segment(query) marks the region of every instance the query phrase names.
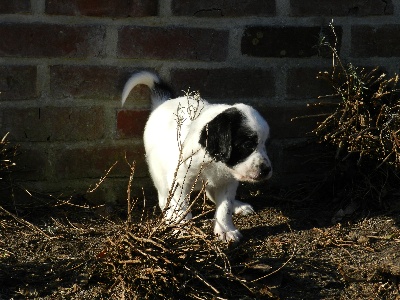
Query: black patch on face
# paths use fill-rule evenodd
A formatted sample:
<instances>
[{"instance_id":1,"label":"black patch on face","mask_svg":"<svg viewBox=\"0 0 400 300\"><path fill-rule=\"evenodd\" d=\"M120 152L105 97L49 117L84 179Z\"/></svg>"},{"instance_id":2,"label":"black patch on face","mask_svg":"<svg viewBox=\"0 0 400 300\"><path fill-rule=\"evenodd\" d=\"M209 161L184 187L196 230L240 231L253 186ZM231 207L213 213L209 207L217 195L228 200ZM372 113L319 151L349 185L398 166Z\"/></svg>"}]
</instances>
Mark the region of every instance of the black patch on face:
<instances>
[{"instance_id":1,"label":"black patch on face","mask_svg":"<svg viewBox=\"0 0 400 300\"><path fill-rule=\"evenodd\" d=\"M258 143L258 137L256 133L249 128L243 124L243 119L242 122L233 130L232 135L232 151L229 160L225 163L229 166L233 166L244 161L256 150Z\"/></svg>"},{"instance_id":2,"label":"black patch on face","mask_svg":"<svg viewBox=\"0 0 400 300\"><path fill-rule=\"evenodd\" d=\"M236 108L229 108L217 116L206 125L202 130L199 142L214 159L225 163L231 167L245 160L248 156L254 152L258 144L258 137L256 133L252 131L249 127L245 125L245 116Z\"/></svg>"}]
</instances>

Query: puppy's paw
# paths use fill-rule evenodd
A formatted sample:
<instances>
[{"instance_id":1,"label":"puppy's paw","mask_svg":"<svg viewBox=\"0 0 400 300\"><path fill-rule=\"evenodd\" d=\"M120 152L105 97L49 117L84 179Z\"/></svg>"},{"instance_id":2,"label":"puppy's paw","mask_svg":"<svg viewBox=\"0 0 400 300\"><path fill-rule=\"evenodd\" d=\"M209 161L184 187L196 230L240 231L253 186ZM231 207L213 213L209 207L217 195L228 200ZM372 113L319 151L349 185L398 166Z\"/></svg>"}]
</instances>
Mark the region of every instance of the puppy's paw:
<instances>
[{"instance_id":1,"label":"puppy's paw","mask_svg":"<svg viewBox=\"0 0 400 300\"><path fill-rule=\"evenodd\" d=\"M226 242L237 242L242 238L242 234L236 229L229 230L225 230L220 226L216 225L214 229L214 233L218 238L218 239L223 241Z\"/></svg>"},{"instance_id":2,"label":"puppy's paw","mask_svg":"<svg viewBox=\"0 0 400 300\"><path fill-rule=\"evenodd\" d=\"M235 242L233 243L239 242L242 237L242 234L236 228L236 230L225 232L225 238L223 239L222 240L226 242Z\"/></svg>"},{"instance_id":3,"label":"puppy's paw","mask_svg":"<svg viewBox=\"0 0 400 300\"><path fill-rule=\"evenodd\" d=\"M233 206L235 215L243 215L243 216L252 214L254 213L254 209L253 208L250 204L242 202L238 200L234 200Z\"/></svg>"}]
</instances>

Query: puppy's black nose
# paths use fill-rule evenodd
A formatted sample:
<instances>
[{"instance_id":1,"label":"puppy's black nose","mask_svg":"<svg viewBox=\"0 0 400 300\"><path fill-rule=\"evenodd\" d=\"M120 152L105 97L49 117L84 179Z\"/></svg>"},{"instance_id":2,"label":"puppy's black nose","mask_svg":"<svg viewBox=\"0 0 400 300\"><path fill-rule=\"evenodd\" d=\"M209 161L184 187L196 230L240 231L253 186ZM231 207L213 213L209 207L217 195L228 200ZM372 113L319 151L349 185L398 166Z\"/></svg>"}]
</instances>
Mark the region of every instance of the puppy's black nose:
<instances>
[{"instance_id":1,"label":"puppy's black nose","mask_svg":"<svg viewBox=\"0 0 400 300\"><path fill-rule=\"evenodd\" d=\"M267 163L262 163L260 166L260 177L267 177L270 173L272 170L271 166L266 164Z\"/></svg>"}]
</instances>

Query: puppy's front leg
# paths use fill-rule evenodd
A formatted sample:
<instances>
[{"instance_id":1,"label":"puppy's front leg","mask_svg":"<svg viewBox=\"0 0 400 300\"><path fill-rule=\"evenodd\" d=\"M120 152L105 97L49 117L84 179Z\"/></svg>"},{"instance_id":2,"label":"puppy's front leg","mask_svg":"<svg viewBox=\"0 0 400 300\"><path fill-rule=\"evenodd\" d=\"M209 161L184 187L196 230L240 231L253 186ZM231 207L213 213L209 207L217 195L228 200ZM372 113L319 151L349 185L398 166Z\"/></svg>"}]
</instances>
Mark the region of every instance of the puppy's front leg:
<instances>
[{"instance_id":1,"label":"puppy's front leg","mask_svg":"<svg viewBox=\"0 0 400 300\"><path fill-rule=\"evenodd\" d=\"M236 228L233 223L232 216L234 209L234 197L236 192L236 188L234 185L219 191L214 191L214 200L216 204L215 223L214 232L218 237L220 239L226 241L232 241L234 242L239 241L242 236L240 232Z\"/></svg>"},{"instance_id":2,"label":"puppy's front leg","mask_svg":"<svg viewBox=\"0 0 400 300\"><path fill-rule=\"evenodd\" d=\"M232 241L234 242L239 241L242 236L240 232L236 228L233 223L232 218L232 213L233 205L232 200L224 199L217 207L215 218L215 223L214 232L218 237L220 239L226 241Z\"/></svg>"}]
</instances>

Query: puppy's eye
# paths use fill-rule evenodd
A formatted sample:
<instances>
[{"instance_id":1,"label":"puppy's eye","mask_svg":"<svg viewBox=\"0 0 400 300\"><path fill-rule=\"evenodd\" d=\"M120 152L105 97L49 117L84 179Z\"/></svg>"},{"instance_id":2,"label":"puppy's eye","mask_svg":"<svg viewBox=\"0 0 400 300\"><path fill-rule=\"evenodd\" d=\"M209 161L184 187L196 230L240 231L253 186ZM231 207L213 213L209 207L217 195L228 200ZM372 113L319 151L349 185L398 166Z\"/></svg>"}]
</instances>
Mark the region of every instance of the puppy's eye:
<instances>
[{"instance_id":1,"label":"puppy's eye","mask_svg":"<svg viewBox=\"0 0 400 300\"><path fill-rule=\"evenodd\" d=\"M255 142L249 141L244 141L240 146L245 149L253 149L257 146L253 143Z\"/></svg>"}]
</instances>

